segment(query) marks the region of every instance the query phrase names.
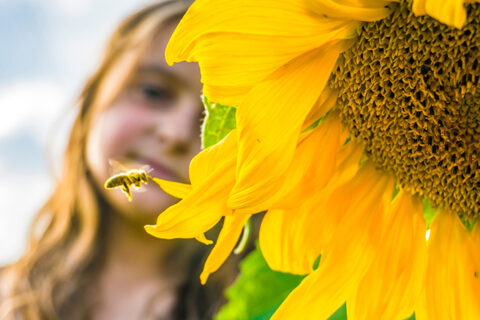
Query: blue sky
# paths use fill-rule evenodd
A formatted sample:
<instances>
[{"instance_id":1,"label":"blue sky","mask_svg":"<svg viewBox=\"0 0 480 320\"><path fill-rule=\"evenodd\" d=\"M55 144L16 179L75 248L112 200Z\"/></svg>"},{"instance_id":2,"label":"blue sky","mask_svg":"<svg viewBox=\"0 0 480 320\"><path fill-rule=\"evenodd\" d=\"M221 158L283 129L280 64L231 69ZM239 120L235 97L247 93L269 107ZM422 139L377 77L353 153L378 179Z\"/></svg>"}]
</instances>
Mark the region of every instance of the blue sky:
<instances>
[{"instance_id":1,"label":"blue sky","mask_svg":"<svg viewBox=\"0 0 480 320\"><path fill-rule=\"evenodd\" d=\"M98 63L104 43L117 24L130 13L153 1L145 0L0 0L0 265L17 259L24 247L27 229L29 221L51 191L54 176L59 167L61 153L74 115L73 104L83 83ZM47 161L47 145L49 158Z\"/></svg>"}]
</instances>

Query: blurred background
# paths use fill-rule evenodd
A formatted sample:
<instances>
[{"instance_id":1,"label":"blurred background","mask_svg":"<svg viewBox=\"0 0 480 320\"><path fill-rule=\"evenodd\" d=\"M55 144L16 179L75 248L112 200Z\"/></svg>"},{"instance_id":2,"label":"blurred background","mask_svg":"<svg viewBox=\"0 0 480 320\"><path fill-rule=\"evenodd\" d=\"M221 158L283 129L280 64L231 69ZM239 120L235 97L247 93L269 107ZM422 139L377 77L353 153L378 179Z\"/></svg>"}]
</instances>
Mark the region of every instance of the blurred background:
<instances>
[{"instance_id":1,"label":"blurred background","mask_svg":"<svg viewBox=\"0 0 480 320\"><path fill-rule=\"evenodd\" d=\"M82 85L99 62L104 44L119 22L131 12L152 2L145 0L0 0L0 266L18 258L24 247L28 225L32 217L46 199L53 187L55 176L60 170L61 156L75 112L74 103Z\"/></svg>"}]
</instances>

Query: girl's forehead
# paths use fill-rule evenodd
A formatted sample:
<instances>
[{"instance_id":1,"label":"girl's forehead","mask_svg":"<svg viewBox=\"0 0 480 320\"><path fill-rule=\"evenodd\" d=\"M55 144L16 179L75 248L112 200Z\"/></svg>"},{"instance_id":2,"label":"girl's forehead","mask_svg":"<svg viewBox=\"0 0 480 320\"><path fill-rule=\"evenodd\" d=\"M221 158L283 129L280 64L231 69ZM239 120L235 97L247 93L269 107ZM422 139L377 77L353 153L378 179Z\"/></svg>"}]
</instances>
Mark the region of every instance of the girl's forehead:
<instances>
[{"instance_id":1,"label":"girl's forehead","mask_svg":"<svg viewBox=\"0 0 480 320\"><path fill-rule=\"evenodd\" d=\"M173 77L182 82L184 82L191 87L195 87L201 88L200 79L200 72L197 64L184 62L176 63L172 66L168 65L165 59L165 49L172 34L176 27L177 22L165 25L157 34L150 47L146 52L144 56L139 59L138 72L155 72L160 73L167 77Z\"/></svg>"},{"instance_id":2,"label":"girl's forehead","mask_svg":"<svg viewBox=\"0 0 480 320\"><path fill-rule=\"evenodd\" d=\"M168 66L165 59L165 50L169 40L172 34L176 27L177 24L171 23L161 27L161 28L153 39L149 49L146 53L145 57L144 57L147 61L160 63Z\"/></svg>"}]
</instances>

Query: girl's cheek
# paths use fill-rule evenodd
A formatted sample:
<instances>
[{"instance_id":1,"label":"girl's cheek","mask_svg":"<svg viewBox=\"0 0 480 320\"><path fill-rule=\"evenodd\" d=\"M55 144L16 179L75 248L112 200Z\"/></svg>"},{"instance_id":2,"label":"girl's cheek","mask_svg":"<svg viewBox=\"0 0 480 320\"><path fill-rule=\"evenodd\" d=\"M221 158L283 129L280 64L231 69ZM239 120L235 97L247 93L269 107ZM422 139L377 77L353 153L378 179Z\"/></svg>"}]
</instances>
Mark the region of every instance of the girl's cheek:
<instances>
[{"instance_id":1,"label":"girl's cheek","mask_svg":"<svg viewBox=\"0 0 480 320\"><path fill-rule=\"evenodd\" d=\"M125 106L112 106L110 113L107 109L108 114L106 114L103 122L105 128L104 137L109 141L105 141L106 147L110 152L114 154L118 152L122 152L124 148L133 146L131 146L135 141L148 127L149 117L148 113L140 108L137 108Z\"/></svg>"}]
</instances>

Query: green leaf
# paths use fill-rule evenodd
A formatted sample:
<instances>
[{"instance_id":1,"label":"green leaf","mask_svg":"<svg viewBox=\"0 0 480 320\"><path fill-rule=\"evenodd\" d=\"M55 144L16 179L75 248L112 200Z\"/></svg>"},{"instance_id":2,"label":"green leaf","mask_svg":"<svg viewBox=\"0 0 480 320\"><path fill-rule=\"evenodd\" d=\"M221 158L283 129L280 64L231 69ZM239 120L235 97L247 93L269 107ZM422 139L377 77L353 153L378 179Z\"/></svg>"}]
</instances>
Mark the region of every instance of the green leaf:
<instances>
[{"instance_id":1,"label":"green leaf","mask_svg":"<svg viewBox=\"0 0 480 320\"><path fill-rule=\"evenodd\" d=\"M234 107L213 103L205 96L203 96L203 101L205 106L206 114L202 128L202 145L204 149L215 144L220 141L232 130L236 127L236 108Z\"/></svg>"},{"instance_id":2,"label":"green leaf","mask_svg":"<svg viewBox=\"0 0 480 320\"><path fill-rule=\"evenodd\" d=\"M240 264L240 268L241 272L233 286L226 291L226 295L229 301L216 316L216 320L247 319L255 320L268 319L287 296L302 280L304 276L299 276L273 271L269 268L262 255L259 248L248 255Z\"/></svg>"},{"instance_id":3,"label":"green leaf","mask_svg":"<svg viewBox=\"0 0 480 320\"><path fill-rule=\"evenodd\" d=\"M240 268L241 272L235 283L226 291L226 295L229 301L220 311L216 316L214 320L234 320L238 319L255 320L268 320L274 313L292 290L303 280L304 276L298 276L274 271L269 268L262 255L261 251L257 248L246 257L240 264ZM328 320L347 320L347 313L346 304L343 304ZM406 320L415 320L414 314Z\"/></svg>"},{"instance_id":4,"label":"green leaf","mask_svg":"<svg viewBox=\"0 0 480 320\"><path fill-rule=\"evenodd\" d=\"M328 319L331 320L347 320L347 314L346 305L345 303Z\"/></svg>"},{"instance_id":5,"label":"green leaf","mask_svg":"<svg viewBox=\"0 0 480 320\"><path fill-rule=\"evenodd\" d=\"M425 198L423 200L423 213L427 227L428 228L429 228L433 220L433 219L439 211L438 209L434 209L429 201Z\"/></svg>"},{"instance_id":6,"label":"green leaf","mask_svg":"<svg viewBox=\"0 0 480 320\"><path fill-rule=\"evenodd\" d=\"M216 320L231 320L236 319L265 320L269 319L292 290L303 280L304 276L298 276L274 271L269 268L260 250L256 249L245 258L240 264L241 273L234 284L226 291L226 295L229 301L220 311L216 316ZM333 320L346 320L346 309L344 304L330 319Z\"/></svg>"},{"instance_id":7,"label":"green leaf","mask_svg":"<svg viewBox=\"0 0 480 320\"><path fill-rule=\"evenodd\" d=\"M329 320L347 320L347 316L346 305L345 302L332 316L327 319ZM276 310L280 305L280 304L275 307L271 309L266 311L260 315L248 320L268 320L273 315Z\"/></svg>"}]
</instances>

